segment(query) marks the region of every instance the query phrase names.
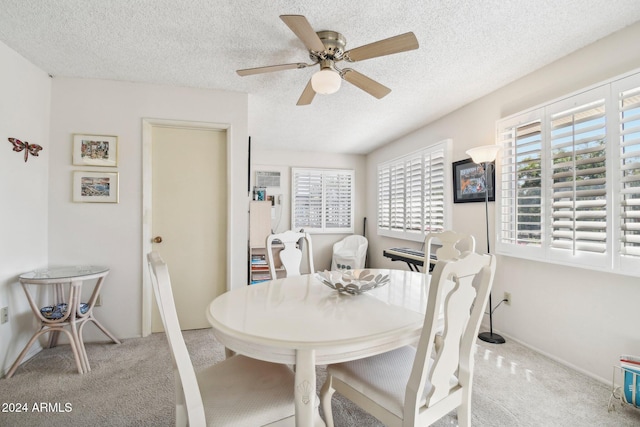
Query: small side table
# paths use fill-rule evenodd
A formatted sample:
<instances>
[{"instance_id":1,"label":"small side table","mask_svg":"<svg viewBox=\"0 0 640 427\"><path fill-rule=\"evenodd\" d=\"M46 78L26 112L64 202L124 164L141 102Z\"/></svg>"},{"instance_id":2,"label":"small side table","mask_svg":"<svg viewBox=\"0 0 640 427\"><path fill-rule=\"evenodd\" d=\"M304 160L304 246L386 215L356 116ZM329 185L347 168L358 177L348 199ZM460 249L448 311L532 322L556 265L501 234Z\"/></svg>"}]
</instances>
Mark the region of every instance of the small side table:
<instances>
[{"instance_id":1,"label":"small side table","mask_svg":"<svg viewBox=\"0 0 640 427\"><path fill-rule=\"evenodd\" d=\"M64 332L69 337L70 345L74 355L78 372L82 374L91 371L82 336L82 331L85 324L91 321L115 343L120 344L120 341L98 322L92 313L105 277L110 272L109 268L101 266L70 266L38 270L25 273L19 276L19 280L27 297L30 307L41 325L39 330L35 332L6 375L9 379L15 372L29 349L40 335L50 332L48 347L53 347L57 345L59 333ZM45 285L52 286L53 296L53 304L40 308L36 303L28 285ZM98 279L89 300L86 304L81 302L82 286L86 280Z\"/></svg>"}]
</instances>

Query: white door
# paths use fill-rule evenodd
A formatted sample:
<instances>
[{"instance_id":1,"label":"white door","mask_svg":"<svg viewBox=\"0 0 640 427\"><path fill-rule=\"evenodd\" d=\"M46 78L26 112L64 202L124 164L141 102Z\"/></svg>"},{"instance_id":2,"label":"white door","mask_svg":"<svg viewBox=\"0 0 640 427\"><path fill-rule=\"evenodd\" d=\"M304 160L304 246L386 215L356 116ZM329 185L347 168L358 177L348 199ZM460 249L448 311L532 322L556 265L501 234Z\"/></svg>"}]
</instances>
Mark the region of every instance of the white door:
<instances>
[{"instance_id":1,"label":"white door","mask_svg":"<svg viewBox=\"0 0 640 427\"><path fill-rule=\"evenodd\" d=\"M168 265L171 277L173 291L181 329L197 329L210 327L205 315L206 306L217 296L226 291L227 205L227 179L226 130L165 127L152 126L152 220L151 228L154 241L152 249L158 251ZM164 330L155 302L152 313L152 333Z\"/></svg>"}]
</instances>

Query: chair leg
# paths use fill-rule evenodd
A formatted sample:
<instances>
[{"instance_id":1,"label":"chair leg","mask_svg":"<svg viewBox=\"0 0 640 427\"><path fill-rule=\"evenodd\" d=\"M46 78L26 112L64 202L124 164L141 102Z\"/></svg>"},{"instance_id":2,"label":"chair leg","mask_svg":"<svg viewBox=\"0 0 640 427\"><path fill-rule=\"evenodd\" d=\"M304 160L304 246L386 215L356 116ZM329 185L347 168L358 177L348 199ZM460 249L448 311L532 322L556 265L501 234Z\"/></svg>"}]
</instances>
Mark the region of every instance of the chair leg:
<instances>
[{"instance_id":1,"label":"chair leg","mask_svg":"<svg viewBox=\"0 0 640 427\"><path fill-rule=\"evenodd\" d=\"M471 427L471 387L467 387L462 398L462 401L460 405L457 410L458 424L459 427Z\"/></svg>"},{"instance_id":2,"label":"chair leg","mask_svg":"<svg viewBox=\"0 0 640 427\"><path fill-rule=\"evenodd\" d=\"M332 397L335 391L332 386L332 376L328 374L328 376L320 391L320 398L323 411L325 416L325 420L327 427L334 427L334 423L333 418L331 401L332 403Z\"/></svg>"}]
</instances>

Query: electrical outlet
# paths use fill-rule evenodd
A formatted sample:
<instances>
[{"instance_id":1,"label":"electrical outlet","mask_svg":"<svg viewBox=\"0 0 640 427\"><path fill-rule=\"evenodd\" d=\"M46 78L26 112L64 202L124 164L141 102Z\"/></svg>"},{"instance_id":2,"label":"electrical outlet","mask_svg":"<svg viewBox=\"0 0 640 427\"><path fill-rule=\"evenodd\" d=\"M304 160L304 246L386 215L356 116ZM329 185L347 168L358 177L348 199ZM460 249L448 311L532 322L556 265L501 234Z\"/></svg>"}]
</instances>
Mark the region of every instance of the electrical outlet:
<instances>
[{"instance_id":1,"label":"electrical outlet","mask_svg":"<svg viewBox=\"0 0 640 427\"><path fill-rule=\"evenodd\" d=\"M511 305L511 293L509 292L504 292L503 300L504 300L506 305Z\"/></svg>"},{"instance_id":2,"label":"electrical outlet","mask_svg":"<svg viewBox=\"0 0 640 427\"><path fill-rule=\"evenodd\" d=\"M8 307L2 307L0 310L0 324L3 324L8 322Z\"/></svg>"}]
</instances>

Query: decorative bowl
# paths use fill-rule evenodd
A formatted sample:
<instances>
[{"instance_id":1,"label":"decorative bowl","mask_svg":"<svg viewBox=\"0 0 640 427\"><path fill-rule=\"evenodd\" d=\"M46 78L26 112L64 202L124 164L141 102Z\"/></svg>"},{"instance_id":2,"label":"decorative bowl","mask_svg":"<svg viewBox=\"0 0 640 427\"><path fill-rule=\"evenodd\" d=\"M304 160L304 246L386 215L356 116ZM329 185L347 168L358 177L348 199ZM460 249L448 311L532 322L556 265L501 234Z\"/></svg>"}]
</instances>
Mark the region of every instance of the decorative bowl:
<instances>
[{"instance_id":1,"label":"decorative bowl","mask_svg":"<svg viewBox=\"0 0 640 427\"><path fill-rule=\"evenodd\" d=\"M378 274L374 275L367 269L363 270L325 271L317 274L318 278L327 286L341 293L346 293L352 295L358 295L370 290L384 285L389 282L389 275Z\"/></svg>"}]
</instances>

